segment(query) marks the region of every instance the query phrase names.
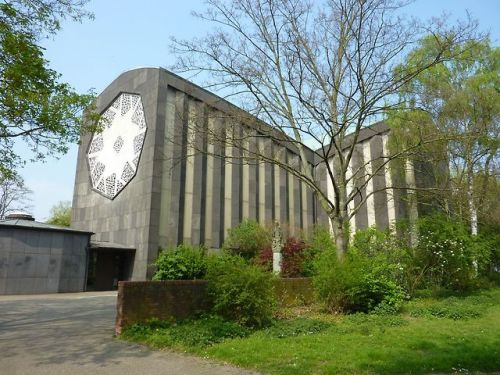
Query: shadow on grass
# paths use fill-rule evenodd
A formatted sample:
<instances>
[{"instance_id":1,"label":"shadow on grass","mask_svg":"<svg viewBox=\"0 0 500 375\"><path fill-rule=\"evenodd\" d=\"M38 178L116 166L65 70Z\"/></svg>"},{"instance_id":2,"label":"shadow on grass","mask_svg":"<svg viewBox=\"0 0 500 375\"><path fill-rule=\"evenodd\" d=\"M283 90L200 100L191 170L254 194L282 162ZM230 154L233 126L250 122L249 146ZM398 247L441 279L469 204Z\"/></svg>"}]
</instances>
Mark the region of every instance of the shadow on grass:
<instances>
[{"instance_id":1,"label":"shadow on grass","mask_svg":"<svg viewBox=\"0 0 500 375\"><path fill-rule=\"evenodd\" d=\"M358 367L364 371L385 374L394 374L409 373L413 374L442 373L463 373L480 371L485 372L500 371L500 338L492 342L485 343L480 341L474 342L467 340L439 344L431 340L416 340L412 343L404 350L399 351L397 357L388 353L374 352L370 353L367 362L361 362Z\"/></svg>"}]
</instances>

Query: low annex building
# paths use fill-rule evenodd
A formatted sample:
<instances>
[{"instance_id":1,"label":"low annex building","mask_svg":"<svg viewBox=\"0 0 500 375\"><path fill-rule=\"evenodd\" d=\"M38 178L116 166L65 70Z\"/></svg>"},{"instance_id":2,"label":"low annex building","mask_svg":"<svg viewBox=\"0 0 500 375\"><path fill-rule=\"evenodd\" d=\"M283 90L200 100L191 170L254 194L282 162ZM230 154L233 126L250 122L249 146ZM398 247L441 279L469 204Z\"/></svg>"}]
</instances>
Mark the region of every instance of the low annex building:
<instances>
[{"instance_id":1,"label":"low annex building","mask_svg":"<svg viewBox=\"0 0 500 375\"><path fill-rule=\"evenodd\" d=\"M108 287L117 279L146 280L151 276L151 263L155 260L160 247L174 246L180 243L203 244L210 248L220 248L229 229L247 218L254 219L267 226L277 219L292 234L307 230L317 223L328 224L327 219L311 190L292 174L275 165L263 162L255 164L242 162L240 151L234 147L221 147L207 141L207 137L191 130L190 122L199 121L210 129L224 128L221 114L236 108L225 100L166 70L159 68L140 68L123 73L106 88L97 100L97 108L106 121L102 133L83 135L79 149L73 203L72 229L94 232L90 258L96 266L107 261ZM387 168L380 176L376 176L364 189L364 194L376 191L352 220L351 227L358 229L373 225L385 227L398 218L405 216L405 206L401 191L381 190L384 186L390 186L394 177ZM352 162L372 168L371 161L387 153L388 128L383 122L362 130ZM254 123L243 122L241 126L254 135L249 146L258 150L264 145L288 160L298 159L298 153L289 144L265 137ZM321 174L313 150L306 150L306 156L317 179L331 196L333 191ZM195 152L192 141L203 146L208 152ZM212 156L224 154L223 158Z\"/></svg>"},{"instance_id":2,"label":"low annex building","mask_svg":"<svg viewBox=\"0 0 500 375\"><path fill-rule=\"evenodd\" d=\"M35 221L31 216L23 214L13 214L0 221L0 294L18 294L76 292L85 290L86 280L88 248L90 244L90 237L92 233L86 230L80 230L51 225Z\"/></svg>"}]
</instances>

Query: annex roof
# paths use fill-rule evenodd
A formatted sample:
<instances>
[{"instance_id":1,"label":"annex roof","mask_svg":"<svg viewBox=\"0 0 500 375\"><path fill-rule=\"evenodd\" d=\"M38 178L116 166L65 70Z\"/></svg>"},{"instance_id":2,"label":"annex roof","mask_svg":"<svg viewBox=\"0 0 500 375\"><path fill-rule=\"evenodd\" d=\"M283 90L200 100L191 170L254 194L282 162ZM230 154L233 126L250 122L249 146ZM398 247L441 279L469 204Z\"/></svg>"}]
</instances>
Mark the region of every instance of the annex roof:
<instances>
[{"instance_id":1,"label":"annex roof","mask_svg":"<svg viewBox=\"0 0 500 375\"><path fill-rule=\"evenodd\" d=\"M125 245L120 244L106 241L98 241L92 240L90 243L90 247L93 249L100 249L121 250L127 250L132 251L137 250L133 247L132 247Z\"/></svg>"},{"instance_id":2,"label":"annex roof","mask_svg":"<svg viewBox=\"0 0 500 375\"><path fill-rule=\"evenodd\" d=\"M39 222L31 220L15 219L5 219L0 221L0 228L4 227L9 228L27 229L36 230L48 231L65 232L74 233L89 234L93 234L93 232L55 225Z\"/></svg>"}]
</instances>

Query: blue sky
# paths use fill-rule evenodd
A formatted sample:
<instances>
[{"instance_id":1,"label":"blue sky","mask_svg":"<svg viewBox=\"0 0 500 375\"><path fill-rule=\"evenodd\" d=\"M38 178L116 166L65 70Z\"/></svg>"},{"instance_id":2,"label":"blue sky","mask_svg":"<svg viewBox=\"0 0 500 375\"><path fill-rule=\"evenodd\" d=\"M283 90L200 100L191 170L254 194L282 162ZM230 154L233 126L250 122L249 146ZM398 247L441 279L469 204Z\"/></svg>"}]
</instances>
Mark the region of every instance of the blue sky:
<instances>
[{"instance_id":1,"label":"blue sky","mask_svg":"<svg viewBox=\"0 0 500 375\"><path fill-rule=\"evenodd\" d=\"M167 67L173 63L174 57L169 54L169 36L188 39L204 33L206 26L190 15L191 10L204 10L203 0L145 0L141 1L123 0L94 0L86 7L95 14L95 20L81 23L64 22L63 29L56 36L44 42L46 57L51 62L51 67L62 74L62 78L81 93L94 88L98 94L122 72L140 66L156 66ZM42 221L47 218L51 207L58 202L64 200L71 201L72 197L76 165L77 145L71 147L70 151L58 160L51 159L44 163L29 164L21 172L27 186L33 190L33 214L37 220ZM500 0L419 0L407 8L407 13L422 18L438 16L444 11L451 12L451 18L464 17L468 8L474 18L478 19L481 31L490 31L494 46L500 44L500 27L498 23L500 12Z\"/></svg>"}]
</instances>

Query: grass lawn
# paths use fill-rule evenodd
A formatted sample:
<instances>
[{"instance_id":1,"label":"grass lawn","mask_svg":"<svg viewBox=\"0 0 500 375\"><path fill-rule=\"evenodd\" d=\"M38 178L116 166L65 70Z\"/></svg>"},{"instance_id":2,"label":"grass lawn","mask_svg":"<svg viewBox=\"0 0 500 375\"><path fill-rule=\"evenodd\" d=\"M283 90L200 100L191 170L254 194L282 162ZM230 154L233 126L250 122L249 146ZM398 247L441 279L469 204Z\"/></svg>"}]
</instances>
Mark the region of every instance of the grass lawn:
<instances>
[{"instance_id":1,"label":"grass lawn","mask_svg":"<svg viewBox=\"0 0 500 375\"><path fill-rule=\"evenodd\" d=\"M360 314L345 316L334 316L322 313L316 307L292 309L282 312L283 317L266 329L253 331L213 318L176 324L159 322L146 326L135 326L125 331L122 337L127 340L142 342L157 348L169 347L271 374L396 374L485 372L500 371L500 287L463 297L419 298L408 303L400 315L387 316Z\"/></svg>"}]
</instances>

